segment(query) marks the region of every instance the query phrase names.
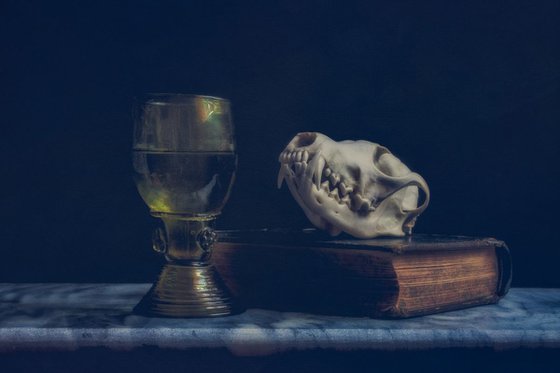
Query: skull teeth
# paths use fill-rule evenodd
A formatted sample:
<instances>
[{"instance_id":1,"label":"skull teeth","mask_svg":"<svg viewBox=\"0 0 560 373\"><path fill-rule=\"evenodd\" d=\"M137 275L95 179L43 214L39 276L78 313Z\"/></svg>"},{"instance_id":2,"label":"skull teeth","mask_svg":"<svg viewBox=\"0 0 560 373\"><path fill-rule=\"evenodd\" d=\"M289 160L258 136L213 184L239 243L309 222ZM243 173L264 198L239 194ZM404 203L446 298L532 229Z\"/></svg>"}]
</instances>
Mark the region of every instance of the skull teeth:
<instances>
[{"instance_id":1,"label":"skull teeth","mask_svg":"<svg viewBox=\"0 0 560 373\"><path fill-rule=\"evenodd\" d=\"M340 178L337 174L333 173L332 173L329 178L330 181L333 186L335 186L340 182Z\"/></svg>"},{"instance_id":2,"label":"skull teeth","mask_svg":"<svg viewBox=\"0 0 560 373\"><path fill-rule=\"evenodd\" d=\"M326 163L324 158L317 154L311 155L305 150L301 151L295 150L285 150L279 155L279 160L282 164L278 177L278 185L279 189L283 180L286 176L293 178L299 178L303 176L308 167L313 167L312 181L318 190L323 190L329 198L334 199L339 204L346 204L350 210L360 213L366 213L375 210L377 205L376 201L370 201L364 197L350 185L341 179L340 175L333 171Z\"/></svg>"},{"instance_id":3,"label":"skull teeth","mask_svg":"<svg viewBox=\"0 0 560 373\"><path fill-rule=\"evenodd\" d=\"M344 183L340 183L339 185L338 183L338 194L339 194L343 197L347 194L349 194L346 192L346 188L344 187Z\"/></svg>"},{"instance_id":4,"label":"skull teeth","mask_svg":"<svg viewBox=\"0 0 560 373\"><path fill-rule=\"evenodd\" d=\"M352 209L355 211L362 213L366 213L372 210L372 202L364 198L360 195L356 193L355 192L352 196Z\"/></svg>"},{"instance_id":5,"label":"skull teeth","mask_svg":"<svg viewBox=\"0 0 560 373\"><path fill-rule=\"evenodd\" d=\"M300 176L301 175L305 172L307 165L307 163L302 161L303 162L295 162L295 169L296 175Z\"/></svg>"},{"instance_id":6,"label":"skull teeth","mask_svg":"<svg viewBox=\"0 0 560 373\"><path fill-rule=\"evenodd\" d=\"M340 198L338 193L338 189L336 188L335 188L329 192L329 197L333 198L337 201L340 201Z\"/></svg>"},{"instance_id":7,"label":"skull teeth","mask_svg":"<svg viewBox=\"0 0 560 373\"><path fill-rule=\"evenodd\" d=\"M343 182L340 182L339 187L338 185L341 195L344 196L349 195L347 194L352 193L353 189L352 187L348 186Z\"/></svg>"}]
</instances>

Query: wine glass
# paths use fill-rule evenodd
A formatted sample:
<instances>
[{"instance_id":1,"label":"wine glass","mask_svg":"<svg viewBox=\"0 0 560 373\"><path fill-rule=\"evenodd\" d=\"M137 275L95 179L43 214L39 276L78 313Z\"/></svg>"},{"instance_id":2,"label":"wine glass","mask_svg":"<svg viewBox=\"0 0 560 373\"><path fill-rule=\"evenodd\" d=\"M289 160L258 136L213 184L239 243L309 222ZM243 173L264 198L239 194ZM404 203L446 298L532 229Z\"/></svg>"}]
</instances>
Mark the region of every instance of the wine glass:
<instances>
[{"instance_id":1,"label":"wine glass","mask_svg":"<svg viewBox=\"0 0 560 373\"><path fill-rule=\"evenodd\" d=\"M140 195L149 208L152 216L161 219L164 228L156 228L153 234L153 247L155 251L164 255L167 261L157 281L143 299L135 308L135 312L147 315L174 317L204 317L229 315L238 311L229 292L211 262L212 247L217 235L212 226L228 198L234 181L237 162L235 150L234 130L229 101L218 97L196 95L160 93L147 95L136 103L133 142L133 163L136 185Z\"/></svg>"}]
</instances>

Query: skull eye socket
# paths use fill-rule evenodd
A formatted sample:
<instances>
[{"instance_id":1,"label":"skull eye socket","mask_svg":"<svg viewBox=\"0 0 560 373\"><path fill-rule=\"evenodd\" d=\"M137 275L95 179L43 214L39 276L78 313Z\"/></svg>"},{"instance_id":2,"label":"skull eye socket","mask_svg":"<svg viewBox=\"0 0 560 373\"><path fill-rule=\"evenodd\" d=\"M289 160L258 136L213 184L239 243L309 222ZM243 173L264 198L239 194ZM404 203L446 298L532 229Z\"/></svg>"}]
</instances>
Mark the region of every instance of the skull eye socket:
<instances>
[{"instance_id":1,"label":"skull eye socket","mask_svg":"<svg viewBox=\"0 0 560 373\"><path fill-rule=\"evenodd\" d=\"M304 147L309 146L314 143L317 137L317 133L307 132L305 133L300 133L294 145L297 147Z\"/></svg>"}]
</instances>

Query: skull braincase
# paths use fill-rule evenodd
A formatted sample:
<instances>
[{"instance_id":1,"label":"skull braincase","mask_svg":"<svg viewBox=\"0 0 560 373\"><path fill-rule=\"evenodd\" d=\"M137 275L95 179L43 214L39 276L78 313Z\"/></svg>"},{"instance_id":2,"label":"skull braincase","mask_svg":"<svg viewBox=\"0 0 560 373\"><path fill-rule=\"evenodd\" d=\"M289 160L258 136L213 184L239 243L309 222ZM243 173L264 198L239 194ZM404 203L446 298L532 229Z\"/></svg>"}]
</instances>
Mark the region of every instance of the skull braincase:
<instances>
[{"instance_id":1,"label":"skull braincase","mask_svg":"<svg viewBox=\"0 0 560 373\"><path fill-rule=\"evenodd\" d=\"M280 155L279 160L281 164L278 179L278 188L285 179L291 193L312 223L319 228L326 230L332 235L337 235L343 231L359 238L370 238L383 235L392 236L402 236L410 233L417 217L429 204L429 188L421 176L413 172L386 148L378 144L367 141L334 141L321 133L305 132L295 136ZM425 195L423 204L418 207L419 188Z\"/></svg>"}]
</instances>

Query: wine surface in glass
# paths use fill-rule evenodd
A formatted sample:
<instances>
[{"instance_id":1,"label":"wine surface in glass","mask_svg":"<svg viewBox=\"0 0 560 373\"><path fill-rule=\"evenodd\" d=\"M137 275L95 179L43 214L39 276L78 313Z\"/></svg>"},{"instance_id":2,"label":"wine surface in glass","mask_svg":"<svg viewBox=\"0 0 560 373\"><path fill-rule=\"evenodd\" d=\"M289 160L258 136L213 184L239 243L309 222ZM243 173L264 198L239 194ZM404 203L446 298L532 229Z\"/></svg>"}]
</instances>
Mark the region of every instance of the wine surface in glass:
<instances>
[{"instance_id":1,"label":"wine surface in glass","mask_svg":"<svg viewBox=\"0 0 560 373\"><path fill-rule=\"evenodd\" d=\"M237 158L234 152L165 152L134 150L133 155L133 162L135 174L135 180L139 193L152 212L159 212L195 216L218 215L227 200L234 180Z\"/></svg>"}]
</instances>

